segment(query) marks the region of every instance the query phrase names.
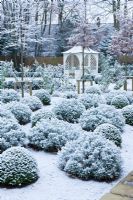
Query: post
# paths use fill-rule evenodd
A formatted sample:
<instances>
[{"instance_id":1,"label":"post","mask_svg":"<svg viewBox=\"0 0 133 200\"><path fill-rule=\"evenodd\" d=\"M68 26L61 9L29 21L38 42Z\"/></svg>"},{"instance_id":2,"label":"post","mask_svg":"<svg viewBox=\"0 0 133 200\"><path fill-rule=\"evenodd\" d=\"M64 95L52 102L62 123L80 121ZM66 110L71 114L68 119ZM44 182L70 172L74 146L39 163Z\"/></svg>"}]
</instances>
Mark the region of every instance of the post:
<instances>
[{"instance_id":1,"label":"post","mask_svg":"<svg viewBox=\"0 0 133 200\"><path fill-rule=\"evenodd\" d=\"M14 90L17 90L17 82L15 82L14 85Z\"/></svg>"},{"instance_id":2,"label":"post","mask_svg":"<svg viewBox=\"0 0 133 200\"><path fill-rule=\"evenodd\" d=\"M81 81L77 80L77 89L79 95L80 93L80 82Z\"/></svg>"},{"instance_id":3,"label":"post","mask_svg":"<svg viewBox=\"0 0 133 200\"><path fill-rule=\"evenodd\" d=\"M90 85L92 86L93 85L93 81L91 79L90 81Z\"/></svg>"},{"instance_id":4,"label":"post","mask_svg":"<svg viewBox=\"0 0 133 200\"><path fill-rule=\"evenodd\" d=\"M124 90L128 91L127 90L127 76L124 84Z\"/></svg>"},{"instance_id":5,"label":"post","mask_svg":"<svg viewBox=\"0 0 133 200\"><path fill-rule=\"evenodd\" d=\"M132 92L133 90L133 76L132 78Z\"/></svg>"},{"instance_id":6,"label":"post","mask_svg":"<svg viewBox=\"0 0 133 200\"><path fill-rule=\"evenodd\" d=\"M32 82L30 82L30 96L32 96Z\"/></svg>"}]
</instances>

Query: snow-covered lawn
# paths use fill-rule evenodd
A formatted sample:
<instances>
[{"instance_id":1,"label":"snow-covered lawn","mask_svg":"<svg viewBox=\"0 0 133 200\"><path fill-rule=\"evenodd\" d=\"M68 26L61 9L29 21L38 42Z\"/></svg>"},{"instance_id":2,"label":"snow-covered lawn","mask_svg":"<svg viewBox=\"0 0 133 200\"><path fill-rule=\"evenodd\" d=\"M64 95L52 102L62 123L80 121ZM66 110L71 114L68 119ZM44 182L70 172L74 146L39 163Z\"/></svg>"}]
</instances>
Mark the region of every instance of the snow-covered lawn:
<instances>
[{"instance_id":1,"label":"snow-covered lawn","mask_svg":"<svg viewBox=\"0 0 133 200\"><path fill-rule=\"evenodd\" d=\"M30 150L36 160L37 160L40 172L40 177L37 182L31 185L24 188L8 189L0 188L0 200L99 200L101 196L110 190L118 181L125 176L131 171L133 170L133 158L132 154L133 150L133 143L132 145L133 137L133 127L126 125L125 130L122 136L123 140L122 147L121 151L123 160L123 171L121 176L119 180L110 183L91 181L84 181L74 178L69 177L66 173L62 172L57 166L57 155L55 154L47 153L42 151L38 151ZM53 105L57 103L57 99L62 100L56 97L52 99L52 106L47 106L47 109L51 109ZM23 129L30 132L30 124L29 124L25 126L24 125Z\"/></svg>"}]
</instances>

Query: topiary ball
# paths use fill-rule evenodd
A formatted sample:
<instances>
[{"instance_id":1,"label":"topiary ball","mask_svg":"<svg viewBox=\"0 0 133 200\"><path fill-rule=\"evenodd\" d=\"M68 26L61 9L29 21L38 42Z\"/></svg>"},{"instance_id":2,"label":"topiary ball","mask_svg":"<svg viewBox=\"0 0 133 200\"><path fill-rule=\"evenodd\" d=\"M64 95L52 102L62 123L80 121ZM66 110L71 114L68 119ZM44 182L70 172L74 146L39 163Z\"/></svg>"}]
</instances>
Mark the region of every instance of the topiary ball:
<instances>
[{"instance_id":1,"label":"topiary ball","mask_svg":"<svg viewBox=\"0 0 133 200\"><path fill-rule=\"evenodd\" d=\"M35 96L39 98L43 104L44 105L50 105L51 100L51 96L50 95L46 90L42 89L38 90L36 93L35 91Z\"/></svg>"},{"instance_id":2,"label":"topiary ball","mask_svg":"<svg viewBox=\"0 0 133 200\"><path fill-rule=\"evenodd\" d=\"M112 90L114 91L110 91L106 96L106 100L108 105L111 105L111 102L113 98L119 95L124 95L128 100L131 105L133 102L133 96L129 93L127 91L117 90Z\"/></svg>"},{"instance_id":3,"label":"topiary ball","mask_svg":"<svg viewBox=\"0 0 133 200\"><path fill-rule=\"evenodd\" d=\"M3 104L1 104L0 107L0 117L9 118L14 118L14 116L11 112L11 111L6 108L8 107Z\"/></svg>"},{"instance_id":4,"label":"topiary ball","mask_svg":"<svg viewBox=\"0 0 133 200\"><path fill-rule=\"evenodd\" d=\"M102 93L99 86L97 85L92 85L94 86L89 86L86 90L85 92L91 94L96 94L100 95Z\"/></svg>"},{"instance_id":5,"label":"topiary ball","mask_svg":"<svg viewBox=\"0 0 133 200\"><path fill-rule=\"evenodd\" d=\"M11 130L15 130L20 129L20 126L17 121L14 117L12 118L10 118L0 117L0 133L3 134L6 132L9 132Z\"/></svg>"},{"instance_id":6,"label":"topiary ball","mask_svg":"<svg viewBox=\"0 0 133 200\"><path fill-rule=\"evenodd\" d=\"M25 132L20 129L16 129L18 130L11 130L8 132L3 133L5 134L0 133L0 152L2 152L11 147L18 146L23 146L27 145L27 140Z\"/></svg>"},{"instance_id":7,"label":"topiary ball","mask_svg":"<svg viewBox=\"0 0 133 200\"><path fill-rule=\"evenodd\" d=\"M39 98L35 96L29 96L25 97L22 99L21 100L22 103L28 105L26 106L30 106L28 107L33 111L35 111L40 109L44 106L43 105Z\"/></svg>"},{"instance_id":8,"label":"topiary ball","mask_svg":"<svg viewBox=\"0 0 133 200\"><path fill-rule=\"evenodd\" d=\"M63 98L70 99L74 98L75 99L79 98L78 97L77 93L73 91L68 91L64 93Z\"/></svg>"},{"instance_id":9,"label":"topiary ball","mask_svg":"<svg viewBox=\"0 0 133 200\"><path fill-rule=\"evenodd\" d=\"M2 152L8 148L12 147L13 146L25 146L27 144L27 140L26 135L24 132L25 131L22 131L21 127L16 120L17 119L11 118L7 119L9 118L0 117L0 152Z\"/></svg>"},{"instance_id":10,"label":"topiary ball","mask_svg":"<svg viewBox=\"0 0 133 200\"><path fill-rule=\"evenodd\" d=\"M37 164L33 157L31 156L29 151L21 147L13 147L9 149L5 151L4 151L0 157L0 184L3 186L11 186L15 187L18 186L18 187L30 184L34 182L38 179L38 171Z\"/></svg>"},{"instance_id":11,"label":"topiary ball","mask_svg":"<svg viewBox=\"0 0 133 200\"><path fill-rule=\"evenodd\" d=\"M129 105L127 106L122 109L122 113L126 121L126 123L132 126L133 126L133 105Z\"/></svg>"},{"instance_id":12,"label":"topiary ball","mask_svg":"<svg viewBox=\"0 0 133 200\"><path fill-rule=\"evenodd\" d=\"M97 127L94 131L95 134L98 135L100 134L101 135L107 139L111 140L115 144L120 147L121 147L122 140L121 133L118 128L117 129L114 125L106 123L104 124L102 124Z\"/></svg>"},{"instance_id":13,"label":"topiary ball","mask_svg":"<svg viewBox=\"0 0 133 200\"><path fill-rule=\"evenodd\" d=\"M121 168L121 161L120 152L116 146L111 142L103 137L101 135L97 136L92 133L93 134L84 134L76 140L71 142L67 143L65 147L63 147L61 151L58 155L59 157L58 161L60 169L71 175L79 178L84 180L88 180L92 179L100 181L110 181L115 179L119 177L120 176Z\"/></svg>"},{"instance_id":14,"label":"topiary ball","mask_svg":"<svg viewBox=\"0 0 133 200\"><path fill-rule=\"evenodd\" d=\"M111 124L115 126L120 130L122 131L125 124L125 120L120 111L111 106L107 105L100 105L99 107L95 108L91 108L91 109L84 112L81 116L79 121L81 125L81 127L85 130L89 131L93 131L97 128L96 127L102 124L107 123Z\"/></svg>"},{"instance_id":15,"label":"topiary ball","mask_svg":"<svg viewBox=\"0 0 133 200\"><path fill-rule=\"evenodd\" d=\"M49 111L43 108L44 109L41 109L35 113L33 115L31 119L32 127L33 127L39 122L43 119L51 119L56 118L54 113L51 111Z\"/></svg>"},{"instance_id":16,"label":"topiary ball","mask_svg":"<svg viewBox=\"0 0 133 200\"><path fill-rule=\"evenodd\" d=\"M79 99L80 102L84 105L86 109L88 109L92 107L98 107L100 103L101 104L102 104L106 103L104 98L100 95L96 94L82 94Z\"/></svg>"},{"instance_id":17,"label":"topiary ball","mask_svg":"<svg viewBox=\"0 0 133 200\"><path fill-rule=\"evenodd\" d=\"M126 96L122 95L118 95L114 97L111 102L111 105L115 106L115 108L120 109L130 104L129 103L129 102Z\"/></svg>"},{"instance_id":18,"label":"topiary ball","mask_svg":"<svg viewBox=\"0 0 133 200\"><path fill-rule=\"evenodd\" d=\"M4 103L8 103L14 101L19 101L20 100L20 96L15 90L11 89L4 89L6 90L2 90L0 94L0 100Z\"/></svg>"},{"instance_id":19,"label":"topiary ball","mask_svg":"<svg viewBox=\"0 0 133 200\"><path fill-rule=\"evenodd\" d=\"M80 133L82 133L82 129L77 127L78 126L74 124L70 124L67 122L61 121L56 119L53 119L49 120L43 120L37 123L35 127L33 127L29 136L29 145L34 148L40 150L42 150L52 152L56 152L62 148L66 143L67 142L78 138Z\"/></svg>"},{"instance_id":20,"label":"topiary ball","mask_svg":"<svg viewBox=\"0 0 133 200\"><path fill-rule=\"evenodd\" d=\"M53 111L58 119L66 121L71 123L75 123L79 121L78 120L83 112L85 111L85 109L84 105L77 100L76 99L72 99L68 100L66 99L64 100L60 103L54 107Z\"/></svg>"},{"instance_id":21,"label":"topiary ball","mask_svg":"<svg viewBox=\"0 0 133 200\"><path fill-rule=\"evenodd\" d=\"M32 109L28 108L30 107L20 102L16 102L14 103L15 102L11 103L8 105L7 104L7 109L9 109L21 125L24 125L30 122L31 118L32 111L30 110Z\"/></svg>"}]
</instances>

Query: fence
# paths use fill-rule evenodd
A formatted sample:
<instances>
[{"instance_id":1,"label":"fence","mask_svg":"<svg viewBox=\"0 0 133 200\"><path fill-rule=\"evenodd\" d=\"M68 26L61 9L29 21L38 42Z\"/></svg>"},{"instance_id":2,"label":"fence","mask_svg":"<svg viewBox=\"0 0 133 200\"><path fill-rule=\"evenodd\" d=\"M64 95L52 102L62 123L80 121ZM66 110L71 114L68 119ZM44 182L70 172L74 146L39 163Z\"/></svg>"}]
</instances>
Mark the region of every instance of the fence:
<instances>
[{"instance_id":1,"label":"fence","mask_svg":"<svg viewBox=\"0 0 133 200\"><path fill-rule=\"evenodd\" d=\"M42 63L54 65L63 64L63 57L59 56L61 57L35 57L37 58L33 57L25 57L24 59L24 63L26 66L30 66L36 61L40 64L44 64ZM10 56L4 57L6 56L0 56L0 61L9 61L14 60L14 58ZM20 63L20 59L18 56L15 61L16 63Z\"/></svg>"}]
</instances>

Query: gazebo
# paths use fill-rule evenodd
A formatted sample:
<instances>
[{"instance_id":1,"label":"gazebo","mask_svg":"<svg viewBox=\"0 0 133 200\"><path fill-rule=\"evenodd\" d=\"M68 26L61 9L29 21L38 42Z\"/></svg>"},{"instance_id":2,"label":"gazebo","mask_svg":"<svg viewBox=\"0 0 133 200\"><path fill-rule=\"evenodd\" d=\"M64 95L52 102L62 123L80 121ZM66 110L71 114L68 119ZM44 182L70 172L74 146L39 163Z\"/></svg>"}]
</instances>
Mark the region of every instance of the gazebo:
<instances>
[{"instance_id":1,"label":"gazebo","mask_svg":"<svg viewBox=\"0 0 133 200\"><path fill-rule=\"evenodd\" d=\"M82 46L74 46L74 47L70 49L67 51L63 52L63 63L64 67L65 75L67 78L72 78L77 80L81 78L82 74L82 61L83 63L82 56ZM93 50L89 48L85 48L84 53L84 62L85 74L92 73L90 72L97 73L98 73L98 64L99 52Z\"/></svg>"}]
</instances>

